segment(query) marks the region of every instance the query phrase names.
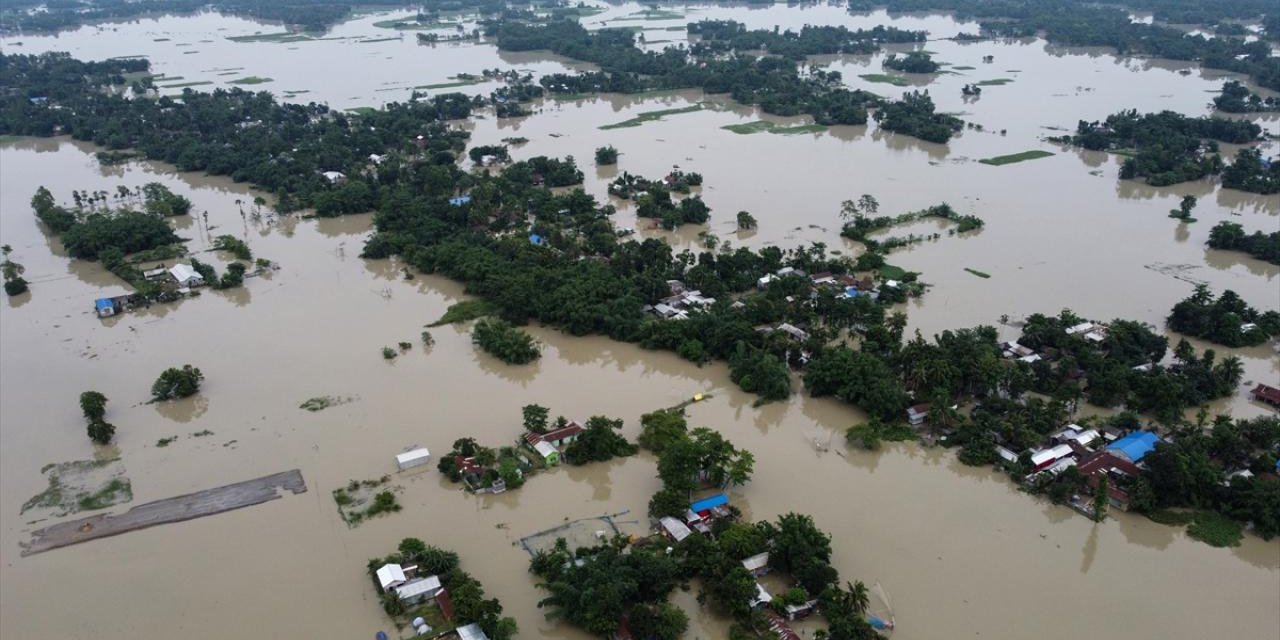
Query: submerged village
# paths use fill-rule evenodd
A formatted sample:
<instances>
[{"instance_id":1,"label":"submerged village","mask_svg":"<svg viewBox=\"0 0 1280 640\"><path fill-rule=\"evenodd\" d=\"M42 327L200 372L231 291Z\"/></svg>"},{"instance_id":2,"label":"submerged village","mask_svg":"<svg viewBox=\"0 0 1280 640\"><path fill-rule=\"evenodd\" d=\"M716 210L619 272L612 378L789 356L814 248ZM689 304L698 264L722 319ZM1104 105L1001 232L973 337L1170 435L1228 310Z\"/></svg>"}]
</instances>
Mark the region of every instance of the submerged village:
<instances>
[{"instance_id":1,"label":"submerged village","mask_svg":"<svg viewBox=\"0 0 1280 640\"><path fill-rule=\"evenodd\" d=\"M0 6L0 243L6 304L0 307L0 635L116 638L142 635L414 638L831 639L983 637L1264 637L1280 624L1280 65L1280 13L1267 2L898 0L773 4L449 0L357 6L339 0L80 2ZM48 603L84 602L70 614Z\"/></svg>"}]
</instances>

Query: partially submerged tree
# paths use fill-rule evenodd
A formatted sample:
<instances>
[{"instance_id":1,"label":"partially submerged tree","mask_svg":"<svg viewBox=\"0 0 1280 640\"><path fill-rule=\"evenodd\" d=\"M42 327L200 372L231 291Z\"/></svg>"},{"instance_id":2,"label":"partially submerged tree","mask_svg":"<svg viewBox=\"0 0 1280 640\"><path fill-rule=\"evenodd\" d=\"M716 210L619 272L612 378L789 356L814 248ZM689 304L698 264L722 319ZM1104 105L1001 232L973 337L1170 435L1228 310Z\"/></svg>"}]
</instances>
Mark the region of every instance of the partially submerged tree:
<instances>
[{"instance_id":1,"label":"partially submerged tree","mask_svg":"<svg viewBox=\"0 0 1280 640\"><path fill-rule=\"evenodd\" d=\"M187 364L180 368L168 368L157 379L151 389L153 400L158 401L187 397L193 395L199 391L200 385L204 377L199 369Z\"/></svg>"}]
</instances>

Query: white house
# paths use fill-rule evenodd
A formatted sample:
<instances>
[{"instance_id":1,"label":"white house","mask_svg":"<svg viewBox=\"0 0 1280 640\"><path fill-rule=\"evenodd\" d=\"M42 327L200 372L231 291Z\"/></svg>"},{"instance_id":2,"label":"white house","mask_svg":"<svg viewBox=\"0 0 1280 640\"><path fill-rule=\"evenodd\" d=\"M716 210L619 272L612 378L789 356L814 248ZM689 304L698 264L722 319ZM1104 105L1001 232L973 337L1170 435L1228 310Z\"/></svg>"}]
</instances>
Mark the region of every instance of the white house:
<instances>
[{"instance_id":1,"label":"white house","mask_svg":"<svg viewBox=\"0 0 1280 640\"><path fill-rule=\"evenodd\" d=\"M405 583L395 588L395 592L400 600L406 603L416 603L435 598L442 590L441 580L436 576L432 575Z\"/></svg>"},{"instance_id":2,"label":"white house","mask_svg":"<svg viewBox=\"0 0 1280 640\"><path fill-rule=\"evenodd\" d=\"M396 464L400 470L404 470L425 464L429 461L430 456L428 448L419 448L396 455Z\"/></svg>"},{"instance_id":3,"label":"white house","mask_svg":"<svg viewBox=\"0 0 1280 640\"><path fill-rule=\"evenodd\" d=\"M380 586L384 591L398 587L406 582L405 572L400 564L385 564L375 572Z\"/></svg>"},{"instance_id":4,"label":"white house","mask_svg":"<svg viewBox=\"0 0 1280 640\"><path fill-rule=\"evenodd\" d=\"M742 561L743 567L750 573L755 576L761 575L767 571L769 556L769 552L763 552L747 558Z\"/></svg>"},{"instance_id":5,"label":"white house","mask_svg":"<svg viewBox=\"0 0 1280 640\"><path fill-rule=\"evenodd\" d=\"M489 640L478 624L472 623L456 629L456 632L461 640Z\"/></svg>"},{"instance_id":6,"label":"white house","mask_svg":"<svg viewBox=\"0 0 1280 640\"><path fill-rule=\"evenodd\" d=\"M334 171L326 171L321 174L330 184L339 184L346 181L346 176L342 172Z\"/></svg>"},{"instance_id":7,"label":"white house","mask_svg":"<svg viewBox=\"0 0 1280 640\"><path fill-rule=\"evenodd\" d=\"M201 286L205 284L202 276L189 265L179 263L170 268L169 272L174 278L178 284L184 287L192 287Z\"/></svg>"},{"instance_id":8,"label":"white house","mask_svg":"<svg viewBox=\"0 0 1280 640\"><path fill-rule=\"evenodd\" d=\"M679 542L686 538L692 534L691 530L683 523L673 517L667 516L660 519L660 525L664 532L675 541Z\"/></svg>"}]
</instances>

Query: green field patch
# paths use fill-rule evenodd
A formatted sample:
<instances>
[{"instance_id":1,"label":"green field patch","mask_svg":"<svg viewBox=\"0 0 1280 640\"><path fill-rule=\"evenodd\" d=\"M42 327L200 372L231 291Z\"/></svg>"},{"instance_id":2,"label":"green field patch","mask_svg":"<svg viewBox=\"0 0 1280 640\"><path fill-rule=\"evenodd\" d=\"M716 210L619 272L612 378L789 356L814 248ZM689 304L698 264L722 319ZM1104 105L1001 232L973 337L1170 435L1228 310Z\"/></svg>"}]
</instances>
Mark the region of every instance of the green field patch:
<instances>
[{"instance_id":1,"label":"green field patch","mask_svg":"<svg viewBox=\"0 0 1280 640\"><path fill-rule=\"evenodd\" d=\"M375 43L391 41L397 41L401 39L398 37L385 37L381 38L378 38L362 40L357 41L358 44Z\"/></svg>"},{"instance_id":2,"label":"green field patch","mask_svg":"<svg viewBox=\"0 0 1280 640\"><path fill-rule=\"evenodd\" d=\"M992 276L986 273L969 267L965 267L964 270L980 278L988 279Z\"/></svg>"},{"instance_id":3,"label":"green field patch","mask_svg":"<svg viewBox=\"0 0 1280 640\"><path fill-rule=\"evenodd\" d=\"M1029 150L1027 151L981 159L978 162L989 165L998 166L1047 157L1056 155L1052 152L1041 150Z\"/></svg>"},{"instance_id":4,"label":"green field patch","mask_svg":"<svg viewBox=\"0 0 1280 640\"><path fill-rule=\"evenodd\" d=\"M158 86L163 89L181 88L197 86L210 85L214 83L211 81L193 81L191 82L186 82L173 84L159 85Z\"/></svg>"},{"instance_id":5,"label":"green field patch","mask_svg":"<svg viewBox=\"0 0 1280 640\"><path fill-rule=\"evenodd\" d=\"M220 77L224 76L239 75L239 72L235 71L227 71L229 72L225 72L214 74Z\"/></svg>"},{"instance_id":6,"label":"green field patch","mask_svg":"<svg viewBox=\"0 0 1280 640\"><path fill-rule=\"evenodd\" d=\"M904 87L909 85L909 81L905 77L887 74L874 73L870 74L861 74L859 77L869 82L878 83L885 83L900 87Z\"/></svg>"},{"instance_id":7,"label":"green field patch","mask_svg":"<svg viewBox=\"0 0 1280 640\"><path fill-rule=\"evenodd\" d=\"M908 272L904 269L895 265L885 264L879 268L880 275L887 280L903 280Z\"/></svg>"},{"instance_id":8,"label":"green field patch","mask_svg":"<svg viewBox=\"0 0 1280 640\"><path fill-rule=\"evenodd\" d=\"M230 84L243 85L254 85L272 82L274 79L267 77L251 76L247 76L239 79L229 81Z\"/></svg>"},{"instance_id":9,"label":"green field patch","mask_svg":"<svg viewBox=\"0 0 1280 640\"><path fill-rule=\"evenodd\" d=\"M304 33L286 32L278 32L280 33L257 34L241 36L235 36L227 37L228 40L239 43L266 42L285 43L292 42L309 41L317 38Z\"/></svg>"},{"instance_id":10,"label":"green field patch","mask_svg":"<svg viewBox=\"0 0 1280 640\"><path fill-rule=\"evenodd\" d=\"M766 121L755 121L753 122L722 126L721 128L736 133L746 135L763 132L784 135L790 135L821 132L826 130L827 126L816 124L810 124L790 126L779 125L775 123Z\"/></svg>"},{"instance_id":11,"label":"green field patch","mask_svg":"<svg viewBox=\"0 0 1280 640\"><path fill-rule=\"evenodd\" d=\"M1009 78L997 78L999 79L983 80L975 83L980 86L999 86L1011 83L1015 80Z\"/></svg>"},{"instance_id":12,"label":"green field patch","mask_svg":"<svg viewBox=\"0 0 1280 640\"><path fill-rule=\"evenodd\" d=\"M698 103L690 106L639 113L636 117L620 122L598 127L599 129L604 130L639 126L647 122L658 120L666 116L695 112L703 109L702 103Z\"/></svg>"},{"instance_id":13,"label":"green field patch","mask_svg":"<svg viewBox=\"0 0 1280 640\"><path fill-rule=\"evenodd\" d=\"M614 19L612 22L629 21L646 21L673 20L685 18L685 14L667 10L655 10L642 11L630 14L624 17Z\"/></svg>"},{"instance_id":14,"label":"green field patch","mask_svg":"<svg viewBox=\"0 0 1280 640\"><path fill-rule=\"evenodd\" d=\"M156 38L152 40L154 41L152 42L164 42L171 41L171 38Z\"/></svg>"},{"instance_id":15,"label":"green field patch","mask_svg":"<svg viewBox=\"0 0 1280 640\"><path fill-rule=\"evenodd\" d=\"M414 86L413 89L418 90L429 90L451 88L475 85L487 81L478 77L477 79L470 79L458 80L441 83Z\"/></svg>"},{"instance_id":16,"label":"green field patch","mask_svg":"<svg viewBox=\"0 0 1280 640\"><path fill-rule=\"evenodd\" d=\"M148 56L138 54L140 55L133 55L115 56L107 59L110 60L120 60L139 59L143 59Z\"/></svg>"},{"instance_id":17,"label":"green field patch","mask_svg":"<svg viewBox=\"0 0 1280 640\"><path fill-rule=\"evenodd\" d=\"M386 29L405 30L427 30L447 28L453 28L461 24L456 22L418 22L414 20L408 20L401 19L397 20L384 20L373 23L374 27Z\"/></svg>"},{"instance_id":18,"label":"green field patch","mask_svg":"<svg viewBox=\"0 0 1280 640\"><path fill-rule=\"evenodd\" d=\"M118 459L103 460L83 460L46 465L41 471L48 477L48 487L25 502L21 508L22 514L32 509L47 511L56 517L87 510L95 510L131 501L133 496L129 479L123 475L124 469L116 463Z\"/></svg>"},{"instance_id":19,"label":"green field patch","mask_svg":"<svg viewBox=\"0 0 1280 640\"><path fill-rule=\"evenodd\" d=\"M480 299L473 299L451 304L441 318L426 326L435 327L477 319L494 313L496 309L491 303Z\"/></svg>"},{"instance_id":20,"label":"green field patch","mask_svg":"<svg viewBox=\"0 0 1280 640\"><path fill-rule=\"evenodd\" d=\"M977 67L963 65L955 66L950 68L953 70L960 71L964 71L975 70Z\"/></svg>"}]
</instances>

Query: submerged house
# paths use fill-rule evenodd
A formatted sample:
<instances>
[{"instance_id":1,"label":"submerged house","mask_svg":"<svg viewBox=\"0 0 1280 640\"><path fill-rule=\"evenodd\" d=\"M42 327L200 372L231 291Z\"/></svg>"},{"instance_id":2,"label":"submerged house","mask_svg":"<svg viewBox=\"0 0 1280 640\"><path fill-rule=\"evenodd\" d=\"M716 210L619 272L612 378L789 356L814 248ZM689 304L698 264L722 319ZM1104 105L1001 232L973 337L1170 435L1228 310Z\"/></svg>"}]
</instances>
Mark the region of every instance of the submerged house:
<instances>
[{"instance_id":1,"label":"submerged house","mask_svg":"<svg viewBox=\"0 0 1280 640\"><path fill-rule=\"evenodd\" d=\"M189 265L178 263L169 269L170 274L181 287L195 287L204 285L205 283L202 276Z\"/></svg>"},{"instance_id":2,"label":"submerged house","mask_svg":"<svg viewBox=\"0 0 1280 640\"><path fill-rule=\"evenodd\" d=\"M925 403L911 406L907 410L907 422L912 426L919 426L924 423L928 416L929 408L929 404Z\"/></svg>"},{"instance_id":3,"label":"submerged house","mask_svg":"<svg viewBox=\"0 0 1280 640\"><path fill-rule=\"evenodd\" d=\"M1280 407L1280 388L1273 387L1268 385L1259 383L1255 388L1251 390L1251 396L1256 401L1268 404L1276 407Z\"/></svg>"},{"instance_id":4,"label":"submerged house","mask_svg":"<svg viewBox=\"0 0 1280 640\"><path fill-rule=\"evenodd\" d=\"M406 582L394 588L399 600L407 604L415 604L434 599L442 590L442 585L438 576L433 575Z\"/></svg>"},{"instance_id":5,"label":"submerged house","mask_svg":"<svg viewBox=\"0 0 1280 640\"><path fill-rule=\"evenodd\" d=\"M109 298L100 298L95 301L95 311L98 317L103 318L115 315L117 311L113 301Z\"/></svg>"},{"instance_id":6,"label":"submerged house","mask_svg":"<svg viewBox=\"0 0 1280 640\"><path fill-rule=\"evenodd\" d=\"M659 520L659 525L665 535L676 542L680 542L693 533L686 525L675 518L669 516L665 516Z\"/></svg>"}]
</instances>

